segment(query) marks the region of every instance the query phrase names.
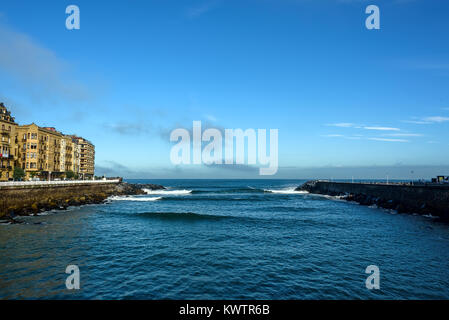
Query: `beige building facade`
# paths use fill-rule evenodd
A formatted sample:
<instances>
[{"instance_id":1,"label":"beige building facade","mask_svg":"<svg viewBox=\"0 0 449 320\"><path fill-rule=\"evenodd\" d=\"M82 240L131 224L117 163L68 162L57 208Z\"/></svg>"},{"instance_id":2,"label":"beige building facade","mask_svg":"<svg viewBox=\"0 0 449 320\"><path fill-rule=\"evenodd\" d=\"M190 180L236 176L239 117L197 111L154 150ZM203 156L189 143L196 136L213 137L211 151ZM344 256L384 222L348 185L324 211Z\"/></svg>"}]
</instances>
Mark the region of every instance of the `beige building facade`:
<instances>
[{"instance_id":1,"label":"beige building facade","mask_svg":"<svg viewBox=\"0 0 449 320\"><path fill-rule=\"evenodd\" d=\"M65 135L52 127L40 127L33 123L29 125L18 125L3 104L0 104L0 177L0 181L8 181L13 179L14 167L21 167L24 171L26 180L33 179L46 180L63 179L71 176L82 179L93 179L95 170L95 148L93 144L84 138L71 135Z\"/></svg>"},{"instance_id":2,"label":"beige building facade","mask_svg":"<svg viewBox=\"0 0 449 320\"><path fill-rule=\"evenodd\" d=\"M94 177L95 165L95 146L89 141L81 137L76 136L72 136L72 140L79 146L79 173L83 179L90 179Z\"/></svg>"},{"instance_id":3,"label":"beige building facade","mask_svg":"<svg viewBox=\"0 0 449 320\"><path fill-rule=\"evenodd\" d=\"M12 179L16 160L17 160L17 156L16 139L15 140L17 124L14 118L6 108L3 103L0 103L0 181L7 181Z\"/></svg>"}]
</instances>

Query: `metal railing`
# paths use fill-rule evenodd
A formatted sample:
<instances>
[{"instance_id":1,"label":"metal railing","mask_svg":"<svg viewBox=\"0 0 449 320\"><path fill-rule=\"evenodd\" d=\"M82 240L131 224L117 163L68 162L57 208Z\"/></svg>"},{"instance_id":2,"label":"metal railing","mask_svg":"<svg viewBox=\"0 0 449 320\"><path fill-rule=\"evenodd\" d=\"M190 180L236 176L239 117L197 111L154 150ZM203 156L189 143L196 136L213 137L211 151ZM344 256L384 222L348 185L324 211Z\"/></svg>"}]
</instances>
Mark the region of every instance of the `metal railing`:
<instances>
[{"instance_id":1,"label":"metal railing","mask_svg":"<svg viewBox=\"0 0 449 320\"><path fill-rule=\"evenodd\" d=\"M119 179L115 179L113 180L84 180L62 181L18 181L0 182L0 187L5 186L5 187L14 186L36 186L53 185L51 186L58 185L65 185L88 184L96 184L113 183L117 183L121 181Z\"/></svg>"}]
</instances>

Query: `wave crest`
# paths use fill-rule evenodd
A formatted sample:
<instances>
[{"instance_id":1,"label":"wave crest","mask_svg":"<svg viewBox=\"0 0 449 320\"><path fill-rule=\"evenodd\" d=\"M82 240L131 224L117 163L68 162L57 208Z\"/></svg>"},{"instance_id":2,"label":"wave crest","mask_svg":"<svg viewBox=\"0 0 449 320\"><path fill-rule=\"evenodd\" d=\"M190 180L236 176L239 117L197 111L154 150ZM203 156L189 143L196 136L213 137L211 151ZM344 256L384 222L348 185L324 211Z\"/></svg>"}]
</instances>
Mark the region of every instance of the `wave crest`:
<instances>
[{"instance_id":1,"label":"wave crest","mask_svg":"<svg viewBox=\"0 0 449 320\"><path fill-rule=\"evenodd\" d=\"M143 188L145 189L141 189L147 194L152 195L182 195L191 194L193 190L154 190Z\"/></svg>"},{"instance_id":2,"label":"wave crest","mask_svg":"<svg viewBox=\"0 0 449 320\"><path fill-rule=\"evenodd\" d=\"M309 192L307 191L302 190L300 191L296 191L294 187L290 187L292 188L278 189L264 189L264 191L268 193L281 194L306 194Z\"/></svg>"},{"instance_id":3,"label":"wave crest","mask_svg":"<svg viewBox=\"0 0 449 320\"><path fill-rule=\"evenodd\" d=\"M113 201L133 201L150 202L160 200L164 197L145 197L127 196L112 196L108 198L108 200Z\"/></svg>"}]
</instances>

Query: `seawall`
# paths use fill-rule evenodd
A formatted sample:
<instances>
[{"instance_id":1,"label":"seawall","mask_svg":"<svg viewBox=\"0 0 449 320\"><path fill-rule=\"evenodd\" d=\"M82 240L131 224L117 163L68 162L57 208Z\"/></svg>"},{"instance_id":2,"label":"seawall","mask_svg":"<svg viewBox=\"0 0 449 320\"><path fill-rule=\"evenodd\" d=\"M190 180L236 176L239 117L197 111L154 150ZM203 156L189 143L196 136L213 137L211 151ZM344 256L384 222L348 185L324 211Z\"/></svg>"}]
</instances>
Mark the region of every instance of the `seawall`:
<instances>
[{"instance_id":1,"label":"seawall","mask_svg":"<svg viewBox=\"0 0 449 320\"><path fill-rule=\"evenodd\" d=\"M383 208L396 210L400 213L416 213L424 215L429 214L439 217L444 220L449 221L449 186L445 185L416 185L394 184L356 183L335 182L323 181L309 181L297 189L309 191L311 193L322 194L334 196L342 196L343 199L357 202L363 205L376 205Z\"/></svg>"},{"instance_id":2,"label":"seawall","mask_svg":"<svg viewBox=\"0 0 449 320\"><path fill-rule=\"evenodd\" d=\"M0 183L0 218L12 219L17 215L24 215L35 214L42 211L54 209L64 209L69 206L76 205L99 203L103 202L106 198L112 195L127 194L136 194L140 191L125 183L121 183L120 180L108 180L104 181L74 181L46 182Z\"/></svg>"}]
</instances>

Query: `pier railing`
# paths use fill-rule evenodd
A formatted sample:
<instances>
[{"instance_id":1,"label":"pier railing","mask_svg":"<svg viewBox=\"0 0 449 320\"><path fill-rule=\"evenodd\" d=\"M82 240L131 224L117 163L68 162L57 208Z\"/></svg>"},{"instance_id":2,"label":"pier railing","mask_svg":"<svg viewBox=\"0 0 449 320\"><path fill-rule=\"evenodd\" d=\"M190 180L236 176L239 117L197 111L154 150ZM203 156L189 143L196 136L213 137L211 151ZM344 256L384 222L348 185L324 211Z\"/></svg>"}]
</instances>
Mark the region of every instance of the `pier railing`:
<instances>
[{"instance_id":1,"label":"pier railing","mask_svg":"<svg viewBox=\"0 0 449 320\"><path fill-rule=\"evenodd\" d=\"M61 186L66 185L89 184L96 184L115 183L119 183L120 181L119 179L116 179L112 180L79 180L67 181L63 180L59 181L18 181L0 182L0 187L5 187L26 186Z\"/></svg>"},{"instance_id":2,"label":"pier railing","mask_svg":"<svg viewBox=\"0 0 449 320\"><path fill-rule=\"evenodd\" d=\"M339 184L351 184L368 185L391 186L396 186L401 187L399 186L418 187L431 187L449 189L449 183L439 183L424 181L382 181L380 180L376 181L372 181L357 180L359 179L353 181L345 179L340 180L332 179L333 180L325 179L321 179L317 180L313 180L315 182L334 183Z\"/></svg>"}]
</instances>

